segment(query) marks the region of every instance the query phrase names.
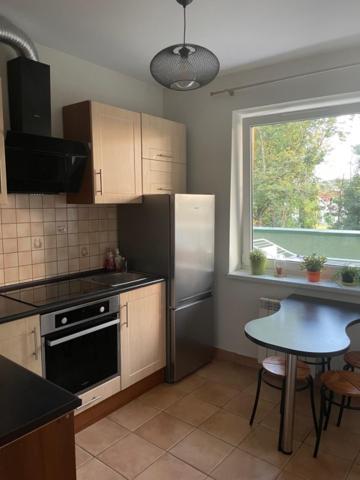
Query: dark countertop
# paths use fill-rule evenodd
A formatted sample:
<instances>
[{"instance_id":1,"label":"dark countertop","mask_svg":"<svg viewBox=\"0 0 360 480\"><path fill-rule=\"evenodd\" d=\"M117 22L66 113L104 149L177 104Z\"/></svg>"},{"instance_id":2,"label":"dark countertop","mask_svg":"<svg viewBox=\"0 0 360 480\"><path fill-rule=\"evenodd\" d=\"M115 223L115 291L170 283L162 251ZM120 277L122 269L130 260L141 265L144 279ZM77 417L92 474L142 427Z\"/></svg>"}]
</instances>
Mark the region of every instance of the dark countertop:
<instances>
[{"instance_id":1,"label":"dark countertop","mask_svg":"<svg viewBox=\"0 0 360 480\"><path fill-rule=\"evenodd\" d=\"M281 301L281 307L279 311L269 316L250 321L245 326L245 333L248 338L255 343L282 352L313 357L323 357L340 355L350 347L350 340L346 333L347 328L356 323L360 322L360 304L323 299L297 295L292 295Z\"/></svg>"},{"instance_id":2,"label":"dark countertop","mask_svg":"<svg viewBox=\"0 0 360 480\"><path fill-rule=\"evenodd\" d=\"M24 368L0 355L0 447L1 447L42 426L72 411L81 405L81 400L76 396Z\"/></svg>"},{"instance_id":3,"label":"dark countertop","mask_svg":"<svg viewBox=\"0 0 360 480\"><path fill-rule=\"evenodd\" d=\"M16 291L22 288L28 288L41 285L49 285L58 281L77 278L85 278L91 274L91 272L86 272L86 277L84 274L76 276L59 277L50 280L46 280L8 286L0 289L0 324L5 323L29 316L47 313L56 310L73 306L77 304L99 299L132 290L163 281L165 280L164 277L150 275L145 279L135 283L123 286L111 287L104 285L102 289L95 292L83 293L73 298L61 300L47 305L36 307L23 301L11 299L5 296L13 291ZM92 276L105 273L97 271Z\"/></svg>"}]
</instances>

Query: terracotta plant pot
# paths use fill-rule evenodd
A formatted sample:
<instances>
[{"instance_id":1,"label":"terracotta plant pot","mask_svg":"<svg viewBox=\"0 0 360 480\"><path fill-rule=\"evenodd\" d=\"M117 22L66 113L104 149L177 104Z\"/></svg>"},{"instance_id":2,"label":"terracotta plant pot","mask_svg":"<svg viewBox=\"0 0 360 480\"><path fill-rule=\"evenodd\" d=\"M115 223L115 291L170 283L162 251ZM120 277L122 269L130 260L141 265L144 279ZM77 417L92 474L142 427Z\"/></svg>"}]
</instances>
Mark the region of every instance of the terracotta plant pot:
<instances>
[{"instance_id":1,"label":"terracotta plant pot","mask_svg":"<svg viewBox=\"0 0 360 480\"><path fill-rule=\"evenodd\" d=\"M320 280L321 272L319 271L314 271L316 272L311 271L307 271L307 275L309 283L310 282L319 282Z\"/></svg>"}]
</instances>

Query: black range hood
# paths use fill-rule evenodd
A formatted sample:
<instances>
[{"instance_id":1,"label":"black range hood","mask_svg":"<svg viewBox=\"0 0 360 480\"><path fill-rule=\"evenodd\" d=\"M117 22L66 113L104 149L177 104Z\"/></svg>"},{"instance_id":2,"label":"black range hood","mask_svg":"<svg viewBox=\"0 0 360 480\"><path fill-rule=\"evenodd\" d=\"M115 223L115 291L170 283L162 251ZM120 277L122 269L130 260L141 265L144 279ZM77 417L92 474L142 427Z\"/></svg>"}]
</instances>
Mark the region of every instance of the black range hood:
<instances>
[{"instance_id":1,"label":"black range hood","mask_svg":"<svg viewBox=\"0 0 360 480\"><path fill-rule=\"evenodd\" d=\"M11 130L7 133L5 145L7 180L8 193L74 193L79 191L89 155L88 145L80 142L51 137L50 74L50 66L24 57L18 57L8 62L8 87Z\"/></svg>"}]
</instances>

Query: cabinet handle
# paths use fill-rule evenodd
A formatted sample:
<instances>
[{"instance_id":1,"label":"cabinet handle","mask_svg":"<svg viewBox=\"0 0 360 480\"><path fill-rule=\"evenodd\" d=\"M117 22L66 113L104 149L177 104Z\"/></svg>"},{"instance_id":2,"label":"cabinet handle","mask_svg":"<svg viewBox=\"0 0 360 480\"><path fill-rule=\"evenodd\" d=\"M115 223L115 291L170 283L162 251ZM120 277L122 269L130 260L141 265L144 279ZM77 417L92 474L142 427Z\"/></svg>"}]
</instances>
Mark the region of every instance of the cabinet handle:
<instances>
[{"instance_id":1,"label":"cabinet handle","mask_svg":"<svg viewBox=\"0 0 360 480\"><path fill-rule=\"evenodd\" d=\"M83 404L76 408L76 410L80 410L93 403L99 400L104 396L100 395L94 397L87 402Z\"/></svg>"},{"instance_id":2,"label":"cabinet handle","mask_svg":"<svg viewBox=\"0 0 360 480\"><path fill-rule=\"evenodd\" d=\"M126 326L127 329L128 327L128 302L126 302L125 305L120 306L120 310L124 308L126 309L126 320L125 322L120 324L120 327L125 326ZM120 314L120 319L121 317L121 312Z\"/></svg>"},{"instance_id":3,"label":"cabinet handle","mask_svg":"<svg viewBox=\"0 0 360 480\"><path fill-rule=\"evenodd\" d=\"M35 360L38 360L39 356L38 351L37 332L36 327L34 327L34 328L31 332L32 336L33 334L34 342L34 351L32 355L35 357Z\"/></svg>"},{"instance_id":4,"label":"cabinet handle","mask_svg":"<svg viewBox=\"0 0 360 480\"><path fill-rule=\"evenodd\" d=\"M102 173L102 169L98 169L100 170L95 170L95 193L98 194L102 195L103 194L103 190ZM99 175L100 185L100 190L97 190L96 187L96 176Z\"/></svg>"},{"instance_id":5,"label":"cabinet handle","mask_svg":"<svg viewBox=\"0 0 360 480\"><path fill-rule=\"evenodd\" d=\"M161 154L157 154L157 156L164 158L173 158L173 155Z\"/></svg>"},{"instance_id":6,"label":"cabinet handle","mask_svg":"<svg viewBox=\"0 0 360 480\"><path fill-rule=\"evenodd\" d=\"M166 191L171 192L174 191L170 188L162 188L160 187L156 190L161 191Z\"/></svg>"}]
</instances>

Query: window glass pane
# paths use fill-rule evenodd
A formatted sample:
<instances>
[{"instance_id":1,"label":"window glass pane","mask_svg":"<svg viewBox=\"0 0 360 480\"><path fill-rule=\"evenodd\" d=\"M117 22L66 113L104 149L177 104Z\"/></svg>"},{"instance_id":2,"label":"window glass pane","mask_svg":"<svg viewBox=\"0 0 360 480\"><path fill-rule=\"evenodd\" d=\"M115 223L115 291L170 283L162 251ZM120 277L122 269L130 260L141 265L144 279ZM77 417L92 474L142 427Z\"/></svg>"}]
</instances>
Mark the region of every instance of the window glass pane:
<instances>
[{"instance_id":1,"label":"window glass pane","mask_svg":"<svg viewBox=\"0 0 360 480\"><path fill-rule=\"evenodd\" d=\"M340 116L279 123L252 127L252 204L253 226L253 248L262 248L267 254L268 258L290 258L317 253L345 263L360 261L360 114Z\"/></svg>"}]
</instances>

